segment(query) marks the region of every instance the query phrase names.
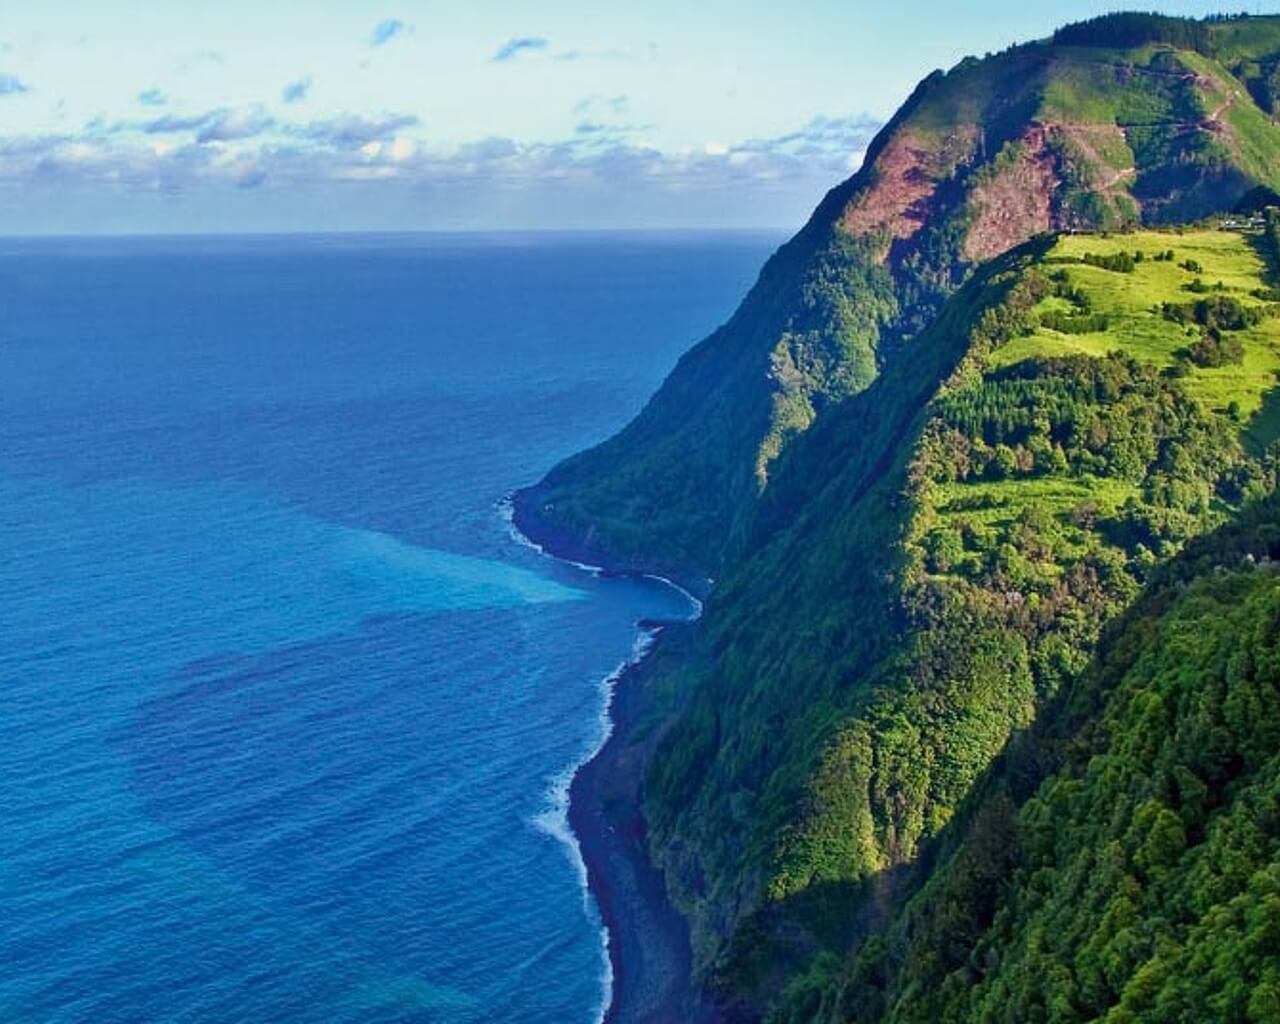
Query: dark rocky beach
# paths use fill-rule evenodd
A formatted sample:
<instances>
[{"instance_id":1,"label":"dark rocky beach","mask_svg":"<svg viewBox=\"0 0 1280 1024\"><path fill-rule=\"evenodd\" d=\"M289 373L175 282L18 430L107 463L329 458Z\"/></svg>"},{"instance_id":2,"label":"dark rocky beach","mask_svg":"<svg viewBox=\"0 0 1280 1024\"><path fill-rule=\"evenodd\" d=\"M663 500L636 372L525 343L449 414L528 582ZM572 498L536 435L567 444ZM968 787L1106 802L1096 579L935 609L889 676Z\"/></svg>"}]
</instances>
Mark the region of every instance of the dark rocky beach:
<instances>
[{"instance_id":1,"label":"dark rocky beach","mask_svg":"<svg viewBox=\"0 0 1280 1024\"><path fill-rule=\"evenodd\" d=\"M639 623L652 634L654 643L646 655L621 673L613 689L609 710L613 730L601 750L577 770L570 789L569 821L586 866L588 882L608 934L608 951L612 972L612 999L605 1016L605 1024L711 1024L719 1018L692 983L692 959L687 922L670 901L663 875L650 859L641 799L649 762L667 723L649 688L654 661L669 646L686 642L693 626L688 622L661 623ZM611 566L593 546L546 529L522 491L512 501L512 525L551 556L578 561L605 561L608 572L642 573L644 566Z\"/></svg>"}]
</instances>

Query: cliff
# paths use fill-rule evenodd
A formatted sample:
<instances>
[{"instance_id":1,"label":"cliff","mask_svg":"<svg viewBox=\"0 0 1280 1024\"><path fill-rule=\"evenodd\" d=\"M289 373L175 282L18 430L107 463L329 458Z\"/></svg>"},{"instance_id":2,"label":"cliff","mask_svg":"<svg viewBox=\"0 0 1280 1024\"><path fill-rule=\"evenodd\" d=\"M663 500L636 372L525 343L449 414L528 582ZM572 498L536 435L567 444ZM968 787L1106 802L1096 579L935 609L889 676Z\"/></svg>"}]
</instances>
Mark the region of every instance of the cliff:
<instances>
[{"instance_id":1,"label":"cliff","mask_svg":"<svg viewBox=\"0 0 1280 1024\"><path fill-rule=\"evenodd\" d=\"M1280 223L1226 213L1262 204L1280 182L1280 137L1270 92L1280 58L1280 19L1248 18L1210 22L1124 16L1067 28L1054 37L929 76L875 142L860 173L828 194L805 228L773 257L731 321L686 355L638 418L612 440L561 465L516 502L523 527L565 552L628 568L716 578L702 621L682 658L655 671L673 712L649 758L641 797L650 853L691 925L695 975L729 1017L752 1020L1093 1019L1120 1006L1151 960L1188 941L1194 921L1165 932L1152 923L1165 894L1187 895L1199 869L1181 856L1211 840L1211 816L1241 795L1188 763L1214 801L1182 820L1182 849L1162 852L1166 890L1147 867L1098 882L1098 908L1124 895L1146 936L1096 977L1062 982L1034 1012L1016 949L1048 943L1037 969L1057 981L1106 914L1078 918L1070 935L1050 934L1076 907L1069 889L1096 869L1078 831L1047 839L1036 791L1090 771L1084 737L1098 756L1115 751L1129 780L1070 807L1062 828L1108 813L1125 857L1140 856L1124 837L1184 812L1170 789L1140 792L1128 721L1108 733L1114 691L1176 696L1228 685L1219 664L1231 645L1206 643L1196 673L1175 685L1139 659L1110 673L1105 628L1151 606L1188 545L1244 514L1277 485L1280 296L1273 276ZM1253 572L1239 592L1259 593L1240 627L1265 631L1270 577ZM1224 758L1260 742L1236 722L1213 734ZM1216 623L1228 600L1204 582L1214 601L1185 611ZM1252 846L1250 865L1273 871L1273 848ZM1045 877L1050 848L1064 880ZM1272 707L1269 681L1250 698ZM1182 705L1164 721L1177 736Z\"/></svg>"}]
</instances>

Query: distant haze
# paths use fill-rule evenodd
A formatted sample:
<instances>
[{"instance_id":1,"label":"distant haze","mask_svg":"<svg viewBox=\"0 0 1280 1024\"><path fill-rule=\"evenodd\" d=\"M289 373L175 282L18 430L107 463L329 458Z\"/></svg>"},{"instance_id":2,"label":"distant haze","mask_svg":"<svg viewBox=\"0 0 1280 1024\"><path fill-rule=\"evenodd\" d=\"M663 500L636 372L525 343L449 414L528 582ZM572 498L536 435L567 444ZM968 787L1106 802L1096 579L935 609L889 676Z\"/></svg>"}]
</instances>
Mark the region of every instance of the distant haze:
<instances>
[{"instance_id":1,"label":"distant haze","mask_svg":"<svg viewBox=\"0 0 1280 1024\"><path fill-rule=\"evenodd\" d=\"M1115 6L1104 2L1058 4L989 0L953 7L912 0L886 6L825 0L792 7L764 2L622 5L496 2L453 6L406 0L376 6L332 0L203 5L145 0L49 0L8 10L0 31L0 234L637 227L798 226L826 189L857 169L869 140L921 77L968 54L998 49ZM1202 15L1219 9L1212 2L1140 4L1176 14Z\"/></svg>"}]
</instances>

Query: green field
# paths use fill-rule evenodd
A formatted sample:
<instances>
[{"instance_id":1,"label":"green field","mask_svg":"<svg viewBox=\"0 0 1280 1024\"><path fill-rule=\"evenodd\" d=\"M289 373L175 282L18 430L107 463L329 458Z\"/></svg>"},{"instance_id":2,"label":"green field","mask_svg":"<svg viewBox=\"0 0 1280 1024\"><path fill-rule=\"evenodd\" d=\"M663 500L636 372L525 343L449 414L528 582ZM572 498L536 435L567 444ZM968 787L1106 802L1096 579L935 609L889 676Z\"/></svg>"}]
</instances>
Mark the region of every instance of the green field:
<instances>
[{"instance_id":1,"label":"green field","mask_svg":"<svg viewBox=\"0 0 1280 1024\"><path fill-rule=\"evenodd\" d=\"M1181 233L1149 231L1106 237L1091 235L1063 236L1047 258L1048 270L1064 272L1071 286L1089 295L1092 311L1109 317L1108 330L1074 335L1042 327L997 349L989 359L992 368L1014 364L1031 357L1082 354L1099 356L1116 350L1160 367L1171 366L1199 332L1170 322L1159 311L1163 303L1187 303L1201 297L1187 289L1198 278L1216 294L1230 295L1250 307L1267 305L1251 293L1268 285L1268 269L1257 248L1259 238L1237 231L1205 229ZM1258 448L1280 436L1280 410L1263 406L1263 396L1275 386L1280 364L1280 319L1272 318L1237 334L1244 347L1243 363L1207 369L1189 364L1183 385L1187 393L1224 415L1230 403L1236 402L1251 445ZM1132 273L1119 273L1076 262L1087 253L1105 255L1140 252L1145 256ZM1044 300L1035 312L1066 311L1071 307L1064 299L1053 297ZM1154 255L1173 250L1174 261L1155 261ZM1181 265L1189 260L1201 265L1201 272L1188 271Z\"/></svg>"},{"instance_id":2,"label":"green field","mask_svg":"<svg viewBox=\"0 0 1280 1024\"><path fill-rule=\"evenodd\" d=\"M1095 504L1100 514L1112 514L1128 500L1140 493L1138 487L1122 481L1095 477L1076 478L1064 477L1044 477L1029 480L1020 479L949 484L939 489L938 500L939 511L945 515L961 516L971 522L992 526L1008 525L1027 506L1037 504L1054 511L1069 510L1087 502Z\"/></svg>"},{"instance_id":3,"label":"green field","mask_svg":"<svg viewBox=\"0 0 1280 1024\"><path fill-rule=\"evenodd\" d=\"M1037 548L1040 556L1008 569L1041 586L1090 553L1111 549L1139 562L1176 551L1182 539L1222 519L1228 511L1213 491L1217 453L1235 452L1227 460L1264 455L1280 435L1280 405L1274 398L1280 367L1280 317L1272 315L1278 305L1257 294L1273 286L1261 236L1234 229L1195 229L1062 236L1024 273L1041 281L1019 326L985 354L981 381L971 379L942 400L941 420L970 439L958 471L944 471L930 492L922 523L929 570L935 579L979 578L998 563L1001 546ZM1200 300L1227 300L1256 325L1211 333L1202 323L1179 323L1166 315L1165 304L1191 309ZM1043 360L1082 356L1100 360L1114 354L1136 362L1105 383L1092 382L1082 363L1056 372ZM1219 365L1192 358L1192 348L1211 336L1230 344L1234 354ZM1176 405L1182 409L1176 425L1160 418ZM1200 483L1188 490L1170 479L1188 480L1200 473ZM1004 467L989 461L998 447L1004 448ZM1042 438L1037 456L1027 447L1036 432ZM1119 445L1133 454L1112 458ZM1172 457L1170 445L1183 447L1183 455ZM1082 455L1081 444L1103 460Z\"/></svg>"}]
</instances>

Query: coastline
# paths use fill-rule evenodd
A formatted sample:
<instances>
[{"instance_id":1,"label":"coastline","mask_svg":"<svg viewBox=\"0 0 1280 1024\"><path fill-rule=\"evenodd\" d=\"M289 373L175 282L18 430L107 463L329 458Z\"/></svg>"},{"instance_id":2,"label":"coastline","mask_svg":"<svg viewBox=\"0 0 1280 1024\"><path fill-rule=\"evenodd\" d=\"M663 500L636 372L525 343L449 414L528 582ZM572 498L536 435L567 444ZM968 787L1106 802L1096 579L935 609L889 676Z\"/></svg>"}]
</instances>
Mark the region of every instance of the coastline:
<instances>
[{"instance_id":1,"label":"coastline","mask_svg":"<svg viewBox=\"0 0 1280 1024\"><path fill-rule=\"evenodd\" d=\"M594 900L604 928L609 975L604 982L605 1000L600 1024L712 1024L719 1019L693 983L688 924L669 899L663 874L649 858L641 795L650 758L665 729L652 727L652 699L648 687L655 659L687 642L703 606L700 598L679 582L636 568L615 569L588 564L580 556L599 557L544 531L520 498L529 492L516 492L502 502L502 512L517 539L546 555L595 573L644 576L674 587L689 599L694 614L686 621L637 623L640 634L634 656L606 679L606 732L602 744L574 770L568 789L567 821L585 870L587 887Z\"/></svg>"},{"instance_id":2,"label":"coastline","mask_svg":"<svg viewBox=\"0 0 1280 1024\"><path fill-rule=\"evenodd\" d=\"M583 533L567 530L548 522L539 511L542 484L516 490L499 502L504 515L520 540L541 553L584 570L605 576L640 577L662 582L681 592L694 603L700 616L703 601L710 592L713 581L682 560L657 557L624 556L610 550L597 539L593 528Z\"/></svg>"}]
</instances>

